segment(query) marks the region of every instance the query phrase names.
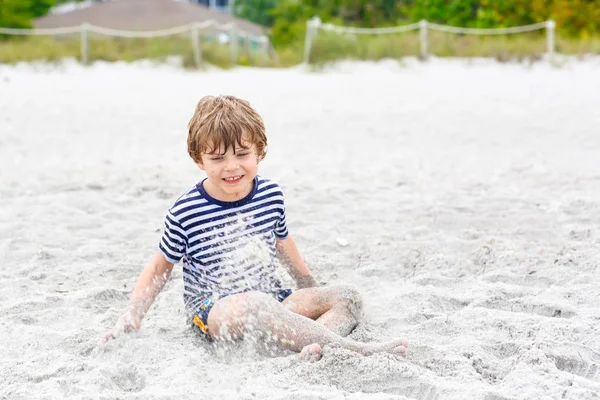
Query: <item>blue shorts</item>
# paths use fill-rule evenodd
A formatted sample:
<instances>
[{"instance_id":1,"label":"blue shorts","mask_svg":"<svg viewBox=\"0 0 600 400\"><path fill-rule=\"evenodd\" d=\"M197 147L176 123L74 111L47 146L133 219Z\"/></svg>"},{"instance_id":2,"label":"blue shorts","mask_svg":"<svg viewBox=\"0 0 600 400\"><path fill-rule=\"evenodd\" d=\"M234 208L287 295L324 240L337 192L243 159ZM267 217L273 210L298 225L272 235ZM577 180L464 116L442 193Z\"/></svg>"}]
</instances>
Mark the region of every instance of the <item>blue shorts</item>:
<instances>
[{"instance_id":1,"label":"blue shorts","mask_svg":"<svg viewBox=\"0 0 600 400\"><path fill-rule=\"evenodd\" d=\"M200 336L207 338L211 338L208 334L208 316L214 304L213 298L208 298L200 304L199 309L192 313L193 316L191 322L193 328ZM272 293L276 299L280 302L282 302L294 292L290 289L281 289L276 292Z\"/></svg>"}]
</instances>

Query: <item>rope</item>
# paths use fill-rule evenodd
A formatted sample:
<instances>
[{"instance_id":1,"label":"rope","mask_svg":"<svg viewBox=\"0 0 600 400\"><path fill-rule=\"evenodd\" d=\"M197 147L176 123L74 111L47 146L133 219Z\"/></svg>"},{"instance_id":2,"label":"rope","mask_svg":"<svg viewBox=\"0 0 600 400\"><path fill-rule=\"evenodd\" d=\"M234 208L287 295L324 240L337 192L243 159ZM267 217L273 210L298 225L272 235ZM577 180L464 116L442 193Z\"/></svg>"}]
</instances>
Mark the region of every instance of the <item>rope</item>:
<instances>
[{"instance_id":1,"label":"rope","mask_svg":"<svg viewBox=\"0 0 600 400\"><path fill-rule=\"evenodd\" d=\"M234 27L234 23L220 24L213 20L209 20L201 23L185 25L168 29L151 31L136 31L118 30L92 25L86 25L89 31L109 36L113 36L133 38L147 38L168 36L186 32L193 28L204 29L213 26L217 29L225 31L229 30ZM427 22L425 26L429 29L445 32L461 34L486 35L512 34L533 31L547 28L546 22L516 27L483 29L475 28L466 28L443 25ZM319 24L317 28L338 33L363 34L385 34L405 32L415 30L420 28L420 23L415 23L407 25L393 27L375 28L364 28L339 26L328 23L326 24ZM80 33L84 27L81 26L44 29L28 29L0 28L0 34L17 35L60 35L65 34Z\"/></svg>"},{"instance_id":2,"label":"rope","mask_svg":"<svg viewBox=\"0 0 600 400\"><path fill-rule=\"evenodd\" d=\"M485 35L493 35L510 34L526 32L544 29L548 26L546 22L540 22L542 23L506 28L493 28L489 29L469 28L451 27L453 26L440 25L433 23L427 23L427 28L440 31L454 33L462 34Z\"/></svg>"},{"instance_id":3,"label":"rope","mask_svg":"<svg viewBox=\"0 0 600 400\"><path fill-rule=\"evenodd\" d=\"M429 29L446 32L462 34L485 35L494 35L520 33L538 30L547 28L547 22L543 22L534 24L507 28L493 28L489 29L467 28L456 27L426 22L423 26ZM338 33L363 34L384 34L405 32L421 28L421 23L415 23L401 26L380 28L368 28L346 27L328 23L316 25L319 28L328 31L332 31Z\"/></svg>"},{"instance_id":4,"label":"rope","mask_svg":"<svg viewBox=\"0 0 600 400\"><path fill-rule=\"evenodd\" d=\"M348 27L338 26L330 24L323 24L318 27L321 29L338 33L365 34L384 34L405 32L413 30L419 29L419 23L415 23L407 25L394 27L374 28L366 28Z\"/></svg>"},{"instance_id":5,"label":"rope","mask_svg":"<svg viewBox=\"0 0 600 400\"><path fill-rule=\"evenodd\" d=\"M88 25L88 31L108 36L124 37L129 38L148 38L169 36L186 32L190 31L191 26L189 25L182 26L168 29L152 31L132 31L118 30L107 28L100 27L92 25Z\"/></svg>"},{"instance_id":6,"label":"rope","mask_svg":"<svg viewBox=\"0 0 600 400\"><path fill-rule=\"evenodd\" d=\"M195 23L167 29L151 31L136 31L118 30L87 24L79 26L44 29L26 29L4 28L0 27L0 34L15 35L56 35L77 33L81 33L84 29L102 35L132 38L148 38L169 36L188 32L193 29L205 29L213 25L217 30L227 31L235 27L235 23L220 24L212 19L201 23ZM244 31L241 31L236 34L263 40L264 36L257 36L249 34Z\"/></svg>"},{"instance_id":7,"label":"rope","mask_svg":"<svg viewBox=\"0 0 600 400\"><path fill-rule=\"evenodd\" d=\"M72 27L68 27L45 29L24 29L8 28L4 28L0 27L0 34L15 35L56 35L77 33L81 32L81 26L74 26Z\"/></svg>"}]
</instances>

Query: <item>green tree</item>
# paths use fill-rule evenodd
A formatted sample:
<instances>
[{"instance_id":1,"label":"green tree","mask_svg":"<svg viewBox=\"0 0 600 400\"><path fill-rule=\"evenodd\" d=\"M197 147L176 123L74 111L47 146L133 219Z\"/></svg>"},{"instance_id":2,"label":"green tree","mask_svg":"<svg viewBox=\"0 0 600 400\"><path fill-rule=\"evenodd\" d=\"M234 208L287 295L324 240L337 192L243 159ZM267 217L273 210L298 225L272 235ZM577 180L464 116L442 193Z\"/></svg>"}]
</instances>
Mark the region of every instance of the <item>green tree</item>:
<instances>
[{"instance_id":1,"label":"green tree","mask_svg":"<svg viewBox=\"0 0 600 400\"><path fill-rule=\"evenodd\" d=\"M28 28L31 26L30 21L31 17L28 15L27 8L21 0L0 0L0 27L24 28Z\"/></svg>"},{"instance_id":2,"label":"green tree","mask_svg":"<svg viewBox=\"0 0 600 400\"><path fill-rule=\"evenodd\" d=\"M271 42L276 46L287 45L297 41L304 36L306 21L313 16L313 9L310 7L306 7L298 1L281 1L273 11L274 23L271 32Z\"/></svg>"},{"instance_id":3,"label":"green tree","mask_svg":"<svg viewBox=\"0 0 600 400\"><path fill-rule=\"evenodd\" d=\"M274 22L274 18L272 14L273 11L281 0L239 0L234 3L234 16L242 18L264 26L272 26Z\"/></svg>"},{"instance_id":4,"label":"green tree","mask_svg":"<svg viewBox=\"0 0 600 400\"><path fill-rule=\"evenodd\" d=\"M32 19L46 14L51 7L55 4L55 0L0 0L0 26L4 27L21 28L30 28Z\"/></svg>"},{"instance_id":5,"label":"green tree","mask_svg":"<svg viewBox=\"0 0 600 400\"><path fill-rule=\"evenodd\" d=\"M371 27L377 26L394 25L408 18L406 11L409 1L384 0L284 0L278 2L277 7L271 12L275 20L272 30L272 42L276 45L286 45L304 36L307 20L315 16L320 17L323 22Z\"/></svg>"},{"instance_id":6,"label":"green tree","mask_svg":"<svg viewBox=\"0 0 600 400\"><path fill-rule=\"evenodd\" d=\"M480 11L481 5L481 1L473 0L414 0L407 10L409 17L412 21L418 21L424 19L432 22L456 26L472 26L476 25L477 17Z\"/></svg>"},{"instance_id":7,"label":"green tree","mask_svg":"<svg viewBox=\"0 0 600 400\"><path fill-rule=\"evenodd\" d=\"M411 20L426 19L433 22L457 26L471 26L484 28L503 27L509 27L537 23L551 18L557 22L557 28L571 36L587 36L600 33L600 1L596 0L450 0L413 0L408 8L408 12Z\"/></svg>"},{"instance_id":8,"label":"green tree","mask_svg":"<svg viewBox=\"0 0 600 400\"><path fill-rule=\"evenodd\" d=\"M314 16L319 16L322 21L348 25L371 27L395 25L425 19L432 22L453 26L487 28L508 27L537 23L551 18L555 20L560 33L573 37L588 37L600 34L600 0L280 0L271 12L274 19L272 34L272 42L276 45L287 45L304 37L306 20Z\"/></svg>"},{"instance_id":9,"label":"green tree","mask_svg":"<svg viewBox=\"0 0 600 400\"><path fill-rule=\"evenodd\" d=\"M24 0L23 3L29 3L29 11L32 17L35 18L43 16L47 14L51 7L56 4L56 0Z\"/></svg>"}]
</instances>

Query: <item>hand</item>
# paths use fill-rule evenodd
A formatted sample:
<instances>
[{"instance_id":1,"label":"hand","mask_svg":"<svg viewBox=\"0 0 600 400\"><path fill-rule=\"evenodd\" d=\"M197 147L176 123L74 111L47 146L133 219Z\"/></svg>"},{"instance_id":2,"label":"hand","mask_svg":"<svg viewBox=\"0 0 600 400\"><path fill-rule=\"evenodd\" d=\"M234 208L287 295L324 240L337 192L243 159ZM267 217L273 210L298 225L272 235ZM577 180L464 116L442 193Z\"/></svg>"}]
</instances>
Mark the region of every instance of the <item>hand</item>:
<instances>
[{"instance_id":1,"label":"hand","mask_svg":"<svg viewBox=\"0 0 600 400\"><path fill-rule=\"evenodd\" d=\"M313 277L312 275L302 275L297 277L296 282L298 286L298 288L305 288L318 287L319 285Z\"/></svg>"},{"instance_id":2,"label":"hand","mask_svg":"<svg viewBox=\"0 0 600 400\"><path fill-rule=\"evenodd\" d=\"M101 339L99 349L102 351L109 340L115 339L121 335L125 333L130 333L137 332L139 329L141 324L141 320L138 316L134 315L131 310L127 310L119 319L113 328Z\"/></svg>"}]
</instances>

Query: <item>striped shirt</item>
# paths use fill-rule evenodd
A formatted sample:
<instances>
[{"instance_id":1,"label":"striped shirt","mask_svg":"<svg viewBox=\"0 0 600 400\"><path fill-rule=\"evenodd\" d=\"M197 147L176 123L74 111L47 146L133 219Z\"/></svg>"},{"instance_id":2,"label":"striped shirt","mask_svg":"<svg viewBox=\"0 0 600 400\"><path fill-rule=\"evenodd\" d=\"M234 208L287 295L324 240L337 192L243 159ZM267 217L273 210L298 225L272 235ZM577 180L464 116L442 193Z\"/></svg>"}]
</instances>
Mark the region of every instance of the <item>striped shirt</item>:
<instances>
[{"instance_id":1,"label":"striped shirt","mask_svg":"<svg viewBox=\"0 0 600 400\"><path fill-rule=\"evenodd\" d=\"M258 175L255 177L252 191L244 198L234 202L220 201L210 196L203 188L203 181L198 183L179 198L167 212L164 231L158 247L160 251L170 263L177 263L183 258L184 299L186 306L196 311L203 301L210 297L220 297L252 290L258 290L269 293L275 292L281 288L281 281L277 275L276 248L276 239L284 240L288 234L283 193L277 184Z\"/></svg>"}]
</instances>

